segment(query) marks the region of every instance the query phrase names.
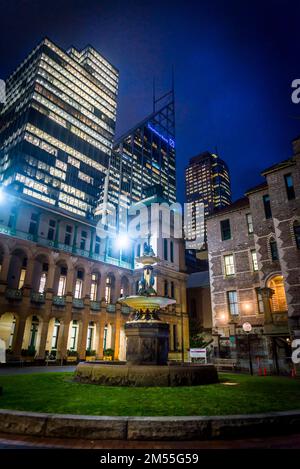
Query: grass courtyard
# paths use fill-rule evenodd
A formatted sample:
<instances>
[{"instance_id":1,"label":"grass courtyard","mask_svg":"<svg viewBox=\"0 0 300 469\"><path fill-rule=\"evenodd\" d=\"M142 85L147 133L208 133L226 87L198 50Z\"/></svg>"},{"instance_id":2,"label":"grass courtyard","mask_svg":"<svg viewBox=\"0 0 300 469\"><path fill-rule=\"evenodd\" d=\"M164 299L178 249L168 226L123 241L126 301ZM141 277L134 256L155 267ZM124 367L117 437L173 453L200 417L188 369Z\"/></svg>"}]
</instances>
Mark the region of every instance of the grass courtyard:
<instances>
[{"instance_id":1,"label":"grass courtyard","mask_svg":"<svg viewBox=\"0 0 300 469\"><path fill-rule=\"evenodd\" d=\"M169 416L220 415L244 413L249 414L259 412L300 409L300 381L295 379L279 377L252 377L248 375L220 374L221 382L217 384L189 387L165 388L141 388L107 387L95 385L89 385L73 382L73 373L48 373L46 374L28 374L12 376L0 376L0 384L3 388L3 393L0 397L0 408L39 412L121 416Z\"/></svg>"}]
</instances>

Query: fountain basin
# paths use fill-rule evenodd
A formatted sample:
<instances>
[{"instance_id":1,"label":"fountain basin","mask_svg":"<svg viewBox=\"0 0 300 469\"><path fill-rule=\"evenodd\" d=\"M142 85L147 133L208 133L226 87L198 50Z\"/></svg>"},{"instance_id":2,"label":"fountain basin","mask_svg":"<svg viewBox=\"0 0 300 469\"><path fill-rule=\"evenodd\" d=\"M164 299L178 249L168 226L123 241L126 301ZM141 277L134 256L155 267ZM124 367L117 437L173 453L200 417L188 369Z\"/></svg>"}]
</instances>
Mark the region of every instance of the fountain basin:
<instances>
[{"instance_id":1,"label":"fountain basin","mask_svg":"<svg viewBox=\"0 0 300 469\"><path fill-rule=\"evenodd\" d=\"M176 303L177 300L169 298L156 296L141 296L137 295L135 296L130 296L118 299L118 302L123 303L135 310L141 310L145 311L147 310L151 311L158 310L161 308L164 308L168 306Z\"/></svg>"},{"instance_id":2,"label":"fountain basin","mask_svg":"<svg viewBox=\"0 0 300 469\"><path fill-rule=\"evenodd\" d=\"M112 386L153 387L184 386L191 386L218 383L218 376L217 371L214 365L184 364L173 364L162 366L117 364L107 365L102 363L92 362L82 362L77 365L75 373L75 380L82 383Z\"/></svg>"}]
</instances>

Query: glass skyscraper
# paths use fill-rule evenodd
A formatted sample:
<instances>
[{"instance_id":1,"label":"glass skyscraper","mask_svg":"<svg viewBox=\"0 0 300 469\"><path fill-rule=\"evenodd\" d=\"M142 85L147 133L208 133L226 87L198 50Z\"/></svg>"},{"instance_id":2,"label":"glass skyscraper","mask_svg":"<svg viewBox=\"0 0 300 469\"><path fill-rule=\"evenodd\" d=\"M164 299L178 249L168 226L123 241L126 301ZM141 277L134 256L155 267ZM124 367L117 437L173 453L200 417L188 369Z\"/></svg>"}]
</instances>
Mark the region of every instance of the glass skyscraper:
<instances>
[{"instance_id":1,"label":"glass skyscraper","mask_svg":"<svg viewBox=\"0 0 300 469\"><path fill-rule=\"evenodd\" d=\"M208 152L204 152L190 159L189 164L185 171L186 193L186 198L188 214L188 221L185 227L185 236L187 240L191 241L196 238L203 238L204 243L206 243L206 228L205 217L209 216L216 210L225 207L231 203L231 193L229 169L227 165L218 155ZM196 211L198 204L203 204L204 212L204 223L197 223ZM202 247L195 243L194 249L198 249Z\"/></svg>"},{"instance_id":2,"label":"glass skyscraper","mask_svg":"<svg viewBox=\"0 0 300 469\"><path fill-rule=\"evenodd\" d=\"M99 203L103 198L104 182L109 166L115 130L118 84L118 70L113 66L90 45L79 51L73 47L67 51L61 49L48 39L44 39L28 56L6 81L6 100L0 115L0 182L9 189L13 190L42 204L50 205L80 217L92 218Z\"/></svg>"},{"instance_id":3,"label":"glass skyscraper","mask_svg":"<svg viewBox=\"0 0 300 469\"><path fill-rule=\"evenodd\" d=\"M176 172L175 149L175 126L174 103L174 94L173 90L155 102L161 106L150 115L127 132L116 141L110 162L109 175L106 190L106 201L115 206L126 208L132 203L138 202L146 197L151 187L159 185L162 190L164 199L171 203L176 201Z\"/></svg>"}]
</instances>

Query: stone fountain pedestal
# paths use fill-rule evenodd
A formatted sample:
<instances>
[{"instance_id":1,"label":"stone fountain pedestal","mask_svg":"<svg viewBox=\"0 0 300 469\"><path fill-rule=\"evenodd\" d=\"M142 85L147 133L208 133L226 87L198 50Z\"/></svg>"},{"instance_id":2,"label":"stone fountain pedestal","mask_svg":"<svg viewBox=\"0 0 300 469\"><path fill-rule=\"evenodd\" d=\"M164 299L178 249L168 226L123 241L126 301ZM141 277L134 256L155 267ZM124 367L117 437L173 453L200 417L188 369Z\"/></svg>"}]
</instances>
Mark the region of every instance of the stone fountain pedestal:
<instances>
[{"instance_id":1,"label":"stone fountain pedestal","mask_svg":"<svg viewBox=\"0 0 300 469\"><path fill-rule=\"evenodd\" d=\"M169 324L158 321L133 321L125 324L125 334L127 339L126 360L128 365L166 365L168 360L169 340Z\"/></svg>"}]
</instances>

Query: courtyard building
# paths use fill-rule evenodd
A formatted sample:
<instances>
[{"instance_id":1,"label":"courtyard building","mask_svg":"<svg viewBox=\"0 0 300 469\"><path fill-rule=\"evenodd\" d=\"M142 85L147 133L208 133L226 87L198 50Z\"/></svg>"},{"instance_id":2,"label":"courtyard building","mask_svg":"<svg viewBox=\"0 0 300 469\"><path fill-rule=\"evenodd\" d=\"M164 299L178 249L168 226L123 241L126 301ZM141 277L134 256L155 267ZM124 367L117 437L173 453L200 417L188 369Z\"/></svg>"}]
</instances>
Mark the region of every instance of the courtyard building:
<instances>
[{"instance_id":1,"label":"courtyard building","mask_svg":"<svg viewBox=\"0 0 300 469\"><path fill-rule=\"evenodd\" d=\"M59 360L94 359L109 356L117 360L126 360L126 344L124 325L133 311L117 302L118 298L137 293L142 270L134 261L134 257L142 254L145 240L132 242L127 250L115 247L111 251L107 240L96 237L96 228L91 221L82 221L52 208L38 206L24 196L18 197L8 192L2 192L0 207L0 337L5 341L8 360L43 360L48 357ZM155 287L159 295L175 298L177 303L162 312L161 319L170 325L169 359L180 360L187 355L189 344L189 326L186 301L186 276L184 262L184 248L180 239L158 239L151 237L156 254L163 260L155 269Z\"/></svg>"},{"instance_id":2,"label":"courtyard building","mask_svg":"<svg viewBox=\"0 0 300 469\"><path fill-rule=\"evenodd\" d=\"M289 372L291 367L291 341L300 336L300 173L300 139L293 141L294 154L291 158L262 171L265 182L247 191L246 196L209 217L207 223L213 330L216 354L224 358L235 358L242 368L248 368L249 346L255 370L265 370L275 372ZM243 323L250 323L252 327L248 342L247 334L243 328Z\"/></svg>"}]
</instances>

